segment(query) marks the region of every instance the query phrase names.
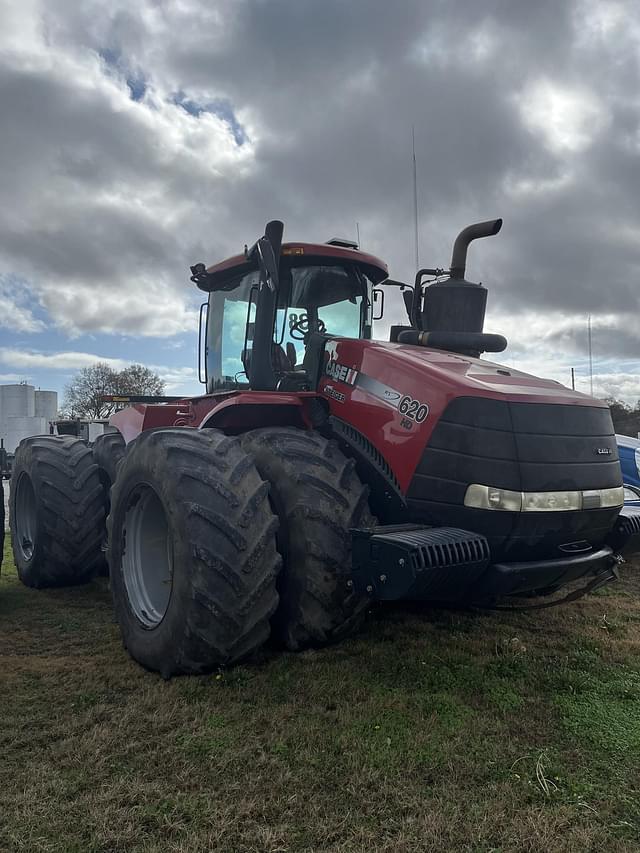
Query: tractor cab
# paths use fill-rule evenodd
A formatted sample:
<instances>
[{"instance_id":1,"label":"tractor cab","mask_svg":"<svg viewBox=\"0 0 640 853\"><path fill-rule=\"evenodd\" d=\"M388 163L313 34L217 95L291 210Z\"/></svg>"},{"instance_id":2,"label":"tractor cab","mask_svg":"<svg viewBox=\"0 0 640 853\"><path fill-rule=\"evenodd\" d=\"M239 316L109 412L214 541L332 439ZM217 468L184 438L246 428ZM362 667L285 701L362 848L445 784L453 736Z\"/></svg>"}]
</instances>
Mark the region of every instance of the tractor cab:
<instances>
[{"instance_id":1,"label":"tractor cab","mask_svg":"<svg viewBox=\"0 0 640 853\"><path fill-rule=\"evenodd\" d=\"M200 264L192 267L192 280L210 295L200 316L207 318L200 335L204 343L204 362L207 391L242 389L299 391L310 389L326 339L330 337L371 339L374 286L387 277L387 267L381 260L360 251L355 244L335 239L326 244L292 243L281 245L282 223L268 223L266 236L243 254L206 269Z\"/></svg>"}]
</instances>

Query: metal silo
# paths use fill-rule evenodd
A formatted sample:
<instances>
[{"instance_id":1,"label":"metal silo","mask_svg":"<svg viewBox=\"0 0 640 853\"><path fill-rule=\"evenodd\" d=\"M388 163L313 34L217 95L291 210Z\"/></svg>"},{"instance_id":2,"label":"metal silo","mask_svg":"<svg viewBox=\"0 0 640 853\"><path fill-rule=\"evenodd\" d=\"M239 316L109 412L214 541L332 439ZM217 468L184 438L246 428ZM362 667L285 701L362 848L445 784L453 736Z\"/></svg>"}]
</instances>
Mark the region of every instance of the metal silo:
<instances>
[{"instance_id":1,"label":"metal silo","mask_svg":"<svg viewBox=\"0 0 640 853\"><path fill-rule=\"evenodd\" d=\"M17 384L15 385L6 385L0 386L0 420L5 421L11 417L31 417L35 416L35 391L34 386L25 384Z\"/></svg>"},{"instance_id":2,"label":"metal silo","mask_svg":"<svg viewBox=\"0 0 640 853\"><path fill-rule=\"evenodd\" d=\"M48 421L55 420L57 415L58 403L58 396L56 391L47 391L35 390L35 417L45 418Z\"/></svg>"}]
</instances>

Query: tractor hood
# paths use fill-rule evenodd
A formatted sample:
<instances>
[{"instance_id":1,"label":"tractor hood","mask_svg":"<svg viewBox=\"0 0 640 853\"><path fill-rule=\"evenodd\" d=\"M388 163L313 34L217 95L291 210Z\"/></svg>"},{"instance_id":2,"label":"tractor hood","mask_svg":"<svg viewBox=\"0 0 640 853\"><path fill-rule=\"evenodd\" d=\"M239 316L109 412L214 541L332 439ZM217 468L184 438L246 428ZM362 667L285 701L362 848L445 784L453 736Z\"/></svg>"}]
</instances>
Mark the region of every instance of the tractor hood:
<instances>
[{"instance_id":1,"label":"tractor hood","mask_svg":"<svg viewBox=\"0 0 640 853\"><path fill-rule=\"evenodd\" d=\"M606 403L570 389L556 381L535 376L504 365L491 362L487 360L460 355L439 350L407 345L384 343L380 344L389 355L393 352L393 360L397 359L428 376L430 381L444 383L465 393L494 394L511 398L530 398L534 401L544 397L544 402L554 401L607 408Z\"/></svg>"},{"instance_id":2,"label":"tractor hood","mask_svg":"<svg viewBox=\"0 0 640 853\"><path fill-rule=\"evenodd\" d=\"M325 369L317 391L327 398L337 430L350 439L342 423L346 422L368 441L366 452L380 469L384 462L387 477L406 503L411 520L483 532L496 555L532 560L537 554L585 541L595 546L602 543L620 509L622 480L610 410L603 402L570 390L558 383L480 359L410 345L340 339L327 342ZM499 506L476 499L486 491Z\"/></svg>"}]
</instances>

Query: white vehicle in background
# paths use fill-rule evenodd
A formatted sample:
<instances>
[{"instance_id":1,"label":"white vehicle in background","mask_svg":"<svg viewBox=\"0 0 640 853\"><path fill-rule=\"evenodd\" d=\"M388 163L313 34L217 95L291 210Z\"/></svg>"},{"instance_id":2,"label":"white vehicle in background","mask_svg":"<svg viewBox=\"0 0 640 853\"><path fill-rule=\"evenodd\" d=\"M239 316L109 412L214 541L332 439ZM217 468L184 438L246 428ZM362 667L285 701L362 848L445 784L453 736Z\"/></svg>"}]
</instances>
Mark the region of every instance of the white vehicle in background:
<instances>
[{"instance_id":1,"label":"white vehicle in background","mask_svg":"<svg viewBox=\"0 0 640 853\"><path fill-rule=\"evenodd\" d=\"M68 435L80 438L89 444L93 444L97 437L106 433L116 431L109 424L108 419L96 419L66 418L55 420L50 423L51 428L50 433L57 436Z\"/></svg>"}]
</instances>

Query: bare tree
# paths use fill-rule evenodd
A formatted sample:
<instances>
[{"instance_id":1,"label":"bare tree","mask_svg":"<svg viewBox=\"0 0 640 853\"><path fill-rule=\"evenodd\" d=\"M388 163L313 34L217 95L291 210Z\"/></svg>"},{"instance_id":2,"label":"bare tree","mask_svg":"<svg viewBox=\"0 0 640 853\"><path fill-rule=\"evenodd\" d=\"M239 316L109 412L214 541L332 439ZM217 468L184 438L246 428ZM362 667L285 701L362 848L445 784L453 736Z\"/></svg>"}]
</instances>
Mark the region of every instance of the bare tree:
<instances>
[{"instance_id":1,"label":"bare tree","mask_svg":"<svg viewBox=\"0 0 640 853\"><path fill-rule=\"evenodd\" d=\"M123 395L128 394L145 395L161 395L164 390L164 383L156 373L142 365L134 364L120 371L115 371L105 362L99 362L94 365L81 369L65 388L64 412L66 416L99 419L109 417L116 409L116 404L102 401L103 395Z\"/></svg>"},{"instance_id":2,"label":"bare tree","mask_svg":"<svg viewBox=\"0 0 640 853\"><path fill-rule=\"evenodd\" d=\"M164 394L165 383L160 379L159 375L150 369L140 364L133 364L119 372L114 374L115 380L113 393L120 394L128 394L157 396Z\"/></svg>"}]
</instances>

